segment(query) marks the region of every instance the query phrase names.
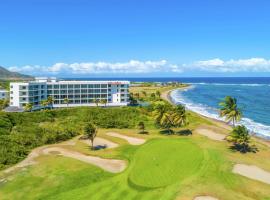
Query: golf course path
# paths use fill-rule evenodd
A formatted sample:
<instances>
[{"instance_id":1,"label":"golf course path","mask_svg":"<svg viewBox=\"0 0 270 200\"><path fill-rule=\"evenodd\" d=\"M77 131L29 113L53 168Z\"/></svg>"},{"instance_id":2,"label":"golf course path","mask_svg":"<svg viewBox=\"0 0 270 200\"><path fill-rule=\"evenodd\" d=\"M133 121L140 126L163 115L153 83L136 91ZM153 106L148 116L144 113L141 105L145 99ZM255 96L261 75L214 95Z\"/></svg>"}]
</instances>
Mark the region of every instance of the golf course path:
<instances>
[{"instance_id":1,"label":"golf course path","mask_svg":"<svg viewBox=\"0 0 270 200\"><path fill-rule=\"evenodd\" d=\"M98 148L99 147L106 149L113 148L115 148L119 146L118 144L108 140L104 139L105 138L96 137L94 141L94 147ZM90 140L80 140L83 142L89 145L91 145L91 144Z\"/></svg>"},{"instance_id":2,"label":"golf course path","mask_svg":"<svg viewBox=\"0 0 270 200\"><path fill-rule=\"evenodd\" d=\"M233 169L233 173L239 174L246 177L269 184L270 184L270 172L268 172L258 167L253 165L237 164L236 164Z\"/></svg>"},{"instance_id":3,"label":"golf course path","mask_svg":"<svg viewBox=\"0 0 270 200\"><path fill-rule=\"evenodd\" d=\"M63 156L72 158L88 163L95 165L107 171L114 173L118 173L123 171L126 167L126 162L122 160L110 159L106 159L94 156L85 155L81 153L74 151L69 150L59 147L51 147L43 149L43 153L46 154L52 153L56 153Z\"/></svg>"},{"instance_id":4,"label":"golf course path","mask_svg":"<svg viewBox=\"0 0 270 200\"><path fill-rule=\"evenodd\" d=\"M225 135L217 133L212 130L204 128L199 128L195 130L198 134L205 136L213 140L218 141L224 141L225 139Z\"/></svg>"},{"instance_id":5,"label":"golf course path","mask_svg":"<svg viewBox=\"0 0 270 200\"><path fill-rule=\"evenodd\" d=\"M145 139L137 138L128 136L113 132L110 132L106 133L106 134L113 137L116 137L126 140L129 144L134 145L140 145L144 143L145 143Z\"/></svg>"},{"instance_id":6,"label":"golf course path","mask_svg":"<svg viewBox=\"0 0 270 200\"><path fill-rule=\"evenodd\" d=\"M195 200L217 200L219 199L209 196L198 196L193 199Z\"/></svg>"}]
</instances>

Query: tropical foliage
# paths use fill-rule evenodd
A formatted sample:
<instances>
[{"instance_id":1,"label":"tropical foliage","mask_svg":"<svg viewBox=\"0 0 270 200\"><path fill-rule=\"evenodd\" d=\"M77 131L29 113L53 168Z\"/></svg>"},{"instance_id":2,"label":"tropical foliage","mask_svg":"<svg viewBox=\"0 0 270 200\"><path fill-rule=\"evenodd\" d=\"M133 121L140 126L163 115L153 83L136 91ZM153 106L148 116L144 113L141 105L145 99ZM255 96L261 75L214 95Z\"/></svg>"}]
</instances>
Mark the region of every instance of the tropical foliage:
<instances>
[{"instance_id":1,"label":"tropical foliage","mask_svg":"<svg viewBox=\"0 0 270 200\"><path fill-rule=\"evenodd\" d=\"M242 115L242 111L241 110L238 106L237 103L237 99L229 96L226 96L223 102L219 102L221 103L219 105L221 106L220 111L220 116L225 118L227 122L232 122L233 126L235 126L235 123L241 120Z\"/></svg>"},{"instance_id":2,"label":"tropical foliage","mask_svg":"<svg viewBox=\"0 0 270 200\"><path fill-rule=\"evenodd\" d=\"M94 140L97 134L97 128L94 124L90 122L91 123L86 123L85 127L84 128L84 133L87 138L91 141L91 149L94 150Z\"/></svg>"}]
</instances>

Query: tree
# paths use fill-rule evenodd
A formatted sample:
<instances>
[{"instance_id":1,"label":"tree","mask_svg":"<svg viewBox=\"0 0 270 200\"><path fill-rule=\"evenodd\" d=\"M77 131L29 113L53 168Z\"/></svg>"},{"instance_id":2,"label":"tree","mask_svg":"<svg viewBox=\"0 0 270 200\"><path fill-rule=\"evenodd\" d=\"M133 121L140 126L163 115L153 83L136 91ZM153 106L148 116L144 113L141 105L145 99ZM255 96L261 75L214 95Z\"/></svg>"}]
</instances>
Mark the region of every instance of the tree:
<instances>
[{"instance_id":1,"label":"tree","mask_svg":"<svg viewBox=\"0 0 270 200\"><path fill-rule=\"evenodd\" d=\"M142 93L146 98L147 94L146 91L142 91Z\"/></svg>"},{"instance_id":2,"label":"tree","mask_svg":"<svg viewBox=\"0 0 270 200\"><path fill-rule=\"evenodd\" d=\"M249 150L250 137L249 132L245 126L241 125L242 126L236 126L230 134L228 138L228 140L234 143L235 147L237 147L238 150L245 153L246 152Z\"/></svg>"},{"instance_id":3,"label":"tree","mask_svg":"<svg viewBox=\"0 0 270 200\"><path fill-rule=\"evenodd\" d=\"M85 126L84 131L85 135L91 142L91 149L94 150L94 140L97 134L97 127L92 123L87 123Z\"/></svg>"},{"instance_id":4,"label":"tree","mask_svg":"<svg viewBox=\"0 0 270 200\"><path fill-rule=\"evenodd\" d=\"M4 109L5 108L9 105L9 100L5 99L0 99L0 110Z\"/></svg>"},{"instance_id":5,"label":"tree","mask_svg":"<svg viewBox=\"0 0 270 200\"><path fill-rule=\"evenodd\" d=\"M156 91L156 96L160 99L161 94L159 90Z\"/></svg>"},{"instance_id":6,"label":"tree","mask_svg":"<svg viewBox=\"0 0 270 200\"><path fill-rule=\"evenodd\" d=\"M155 100L156 96L155 93L151 93L150 98L152 99L150 100Z\"/></svg>"},{"instance_id":7,"label":"tree","mask_svg":"<svg viewBox=\"0 0 270 200\"><path fill-rule=\"evenodd\" d=\"M107 103L107 99L103 99L102 98L101 102L106 108Z\"/></svg>"},{"instance_id":8,"label":"tree","mask_svg":"<svg viewBox=\"0 0 270 200\"><path fill-rule=\"evenodd\" d=\"M49 96L47 99L47 105L50 105L51 108L53 108L53 104L54 100L52 96Z\"/></svg>"},{"instance_id":9,"label":"tree","mask_svg":"<svg viewBox=\"0 0 270 200\"><path fill-rule=\"evenodd\" d=\"M143 123L142 121L138 123L138 127L140 131L140 133L145 133L145 126L144 121Z\"/></svg>"},{"instance_id":10,"label":"tree","mask_svg":"<svg viewBox=\"0 0 270 200\"><path fill-rule=\"evenodd\" d=\"M28 103L24 106L24 110L27 111L31 112L33 108L33 104L32 103Z\"/></svg>"},{"instance_id":11,"label":"tree","mask_svg":"<svg viewBox=\"0 0 270 200\"><path fill-rule=\"evenodd\" d=\"M232 123L234 127L236 122L241 120L242 114L242 112L240 108L238 108L237 102L236 98L233 98L227 95L222 103L221 101L219 105L221 106L220 111L220 116L225 118L227 122L232 122Z\"/></svg>"},{"instance_id":12,"label":"tree","mask_svg":"<svg viewBox=\"0 0 270 200\"><path fill-rule=\"evenodd\" d=\"M48 104L47 100L42 100L40 103L43 108L45 108L49 105Z\"/></svg>"},{"instance_id":13,"label":"tree","mask_svg":"<svg viewBox=\"0 0 270 200\"><path fill-rule=\"evenodd\" d=\"M68 108L69 104L69 100L70 99L66 98L65 97L64 102L67 106Z\"/></svg>"},{"instance_id":14,"label":"tree","mask_svg":"<svg viewBox=\"0 0 270 200\"><path fill-rule=\"evenodd\" d=\"M100 100L98 99L94 99L94 103L96 104L97 108L100 102Z\"/></svg>"},{"instance_id":15,"label":"tree","mask_svg":"<svg viewBox=\"0 0 270 200\"><path fill-rule=\"evenodd\" d=\"M180 127L186 125L188 123L187 118L186 111L184 106L179 104L179 105L176 106L175 111L173 114L173 120L174 124L176 127Z\"/></svg>"}]
</instances>

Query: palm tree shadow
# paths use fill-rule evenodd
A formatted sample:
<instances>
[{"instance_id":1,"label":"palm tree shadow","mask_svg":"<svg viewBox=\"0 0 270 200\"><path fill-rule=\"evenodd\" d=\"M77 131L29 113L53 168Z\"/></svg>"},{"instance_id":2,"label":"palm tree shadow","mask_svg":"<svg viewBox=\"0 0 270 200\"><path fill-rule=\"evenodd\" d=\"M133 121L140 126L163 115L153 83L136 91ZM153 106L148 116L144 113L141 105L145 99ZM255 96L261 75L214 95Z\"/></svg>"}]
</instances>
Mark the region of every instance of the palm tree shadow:
<instances>
[{"instance_id":1,"label":"palm tree shadow","mask_svg":"<svg viewBox=\"0 0 270 200\"><path fill-rule=\"evenodd\" d=\"M107 145L97 145L95 146L94 146L93 150L100 150L108 148L107 147ZM90 148L91 148L91 147L90 146Z\"/></svg>"},{"instance_id":2,"label":"palm tree shadow","mask_svg":"<svg viewBox=\"0 0 270 200\"><path fill-rule=\"evenodd\" d=\"M182 136L187 136L192 135L192 131L189 129L186 129L178 131L177 130L176 134Z\"/></svg>"},{"instance_id":3,"label":"palm tree shadow","mask_svg":"<svg viewBox=\"0 0 270 200\"><path fill-rule=\"evenodd\" d=\"M228 148L235 152L237 151L244 154L247 153L256 153L260 150L254 145L250 145L252 146L248 145L234 144Z\"/></svg>"},{"instance_id":4,"label":"palm tree shadow","mask_svg":"<svg viewBox=\"0 0 270 200\"><path fill-rule=\"evenodd\" d=\"M173 135L174 133L174 131L172 130L167 129L159 131L160 134L165 135Z\"/></svg>"}]
</instances>

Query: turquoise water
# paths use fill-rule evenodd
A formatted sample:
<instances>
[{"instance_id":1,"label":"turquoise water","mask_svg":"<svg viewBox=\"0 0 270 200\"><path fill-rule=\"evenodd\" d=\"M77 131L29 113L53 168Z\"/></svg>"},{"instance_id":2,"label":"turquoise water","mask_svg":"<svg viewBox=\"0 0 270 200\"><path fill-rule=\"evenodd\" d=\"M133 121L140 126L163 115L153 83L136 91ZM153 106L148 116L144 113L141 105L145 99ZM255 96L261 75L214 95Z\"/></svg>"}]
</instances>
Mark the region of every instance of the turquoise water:
<instances>
[{"instance_id":1,"label":"turquoise water","mask_svg":"<svg viewBox=\"0 0 270 200\"><path fill-rule=\"evenodd\" d=\"M251 131L259 136L261 136L270 139L270 84L266 83L262 84L252 83L245 84L241 83L240 84L226 83L193 83L191 88L183 91L178 91L180 90L173 91L171 95L173 100L177 103L185 104L188 109L192 110L201 114L205 116L217 119L221 119L218 114L219 103L228 95L237 98L239 105L243 112L243 119L238 123L245 125Z\"/></svg>"}]
</instances>

